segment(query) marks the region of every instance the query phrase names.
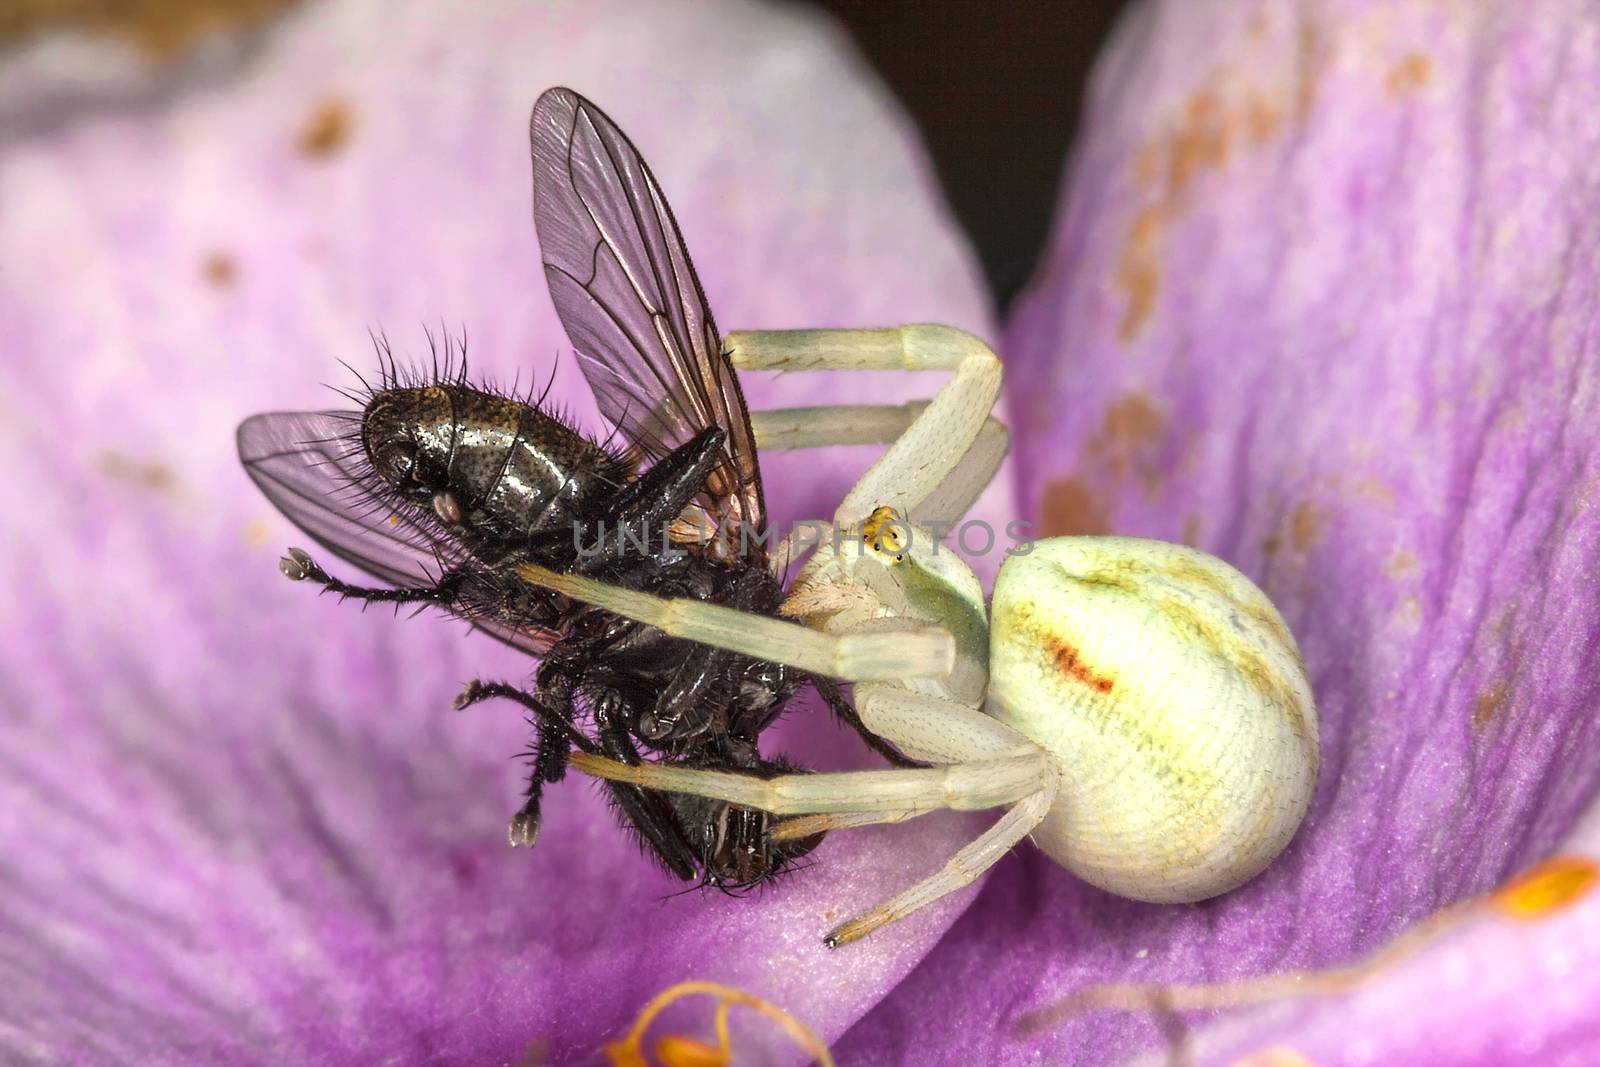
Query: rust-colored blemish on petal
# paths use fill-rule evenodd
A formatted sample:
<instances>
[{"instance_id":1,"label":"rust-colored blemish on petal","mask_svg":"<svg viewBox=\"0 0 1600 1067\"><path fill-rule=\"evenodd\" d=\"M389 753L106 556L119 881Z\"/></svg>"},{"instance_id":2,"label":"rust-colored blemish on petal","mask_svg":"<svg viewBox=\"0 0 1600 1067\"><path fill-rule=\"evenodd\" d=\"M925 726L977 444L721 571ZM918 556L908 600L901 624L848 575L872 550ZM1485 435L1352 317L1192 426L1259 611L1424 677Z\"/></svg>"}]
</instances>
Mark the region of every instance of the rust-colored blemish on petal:
<instances>
[{"instance_id":1,"label":"rust-colored blemish on petal","mask_svg":"<svg viewBox=\"0 0 1600 1067\"><path fill-rule=\"evenodd\" d=\"M1195 514L1190 514L1184 521L1180 535L1180 542L1190 547L1198 547L1199 539L1203 523L1202 516Z\"/></svg>"},{"instance_id":2,"label":"rust-colored blemish on petal","mask_svg":"<svg viewBox=\"0 0 1600 1067\"><path fill-rule=\"evenodd\" d=\"M131 484L143 489L162 494L172 494L176 489L177 477L169 465L156 460L141 460L113 450L104 450L96 457L95 464L98 471L106 477Z\"/></svg>"},{"instance_id":3,"label":"rust-colored blemish on petal","mask_svg":"<svg viewBox=\"0 0 1600 1067\"><path fill-rule=\"evenodd\" d=\"M1327 63L1326 49L1320 27L1313 21L1307 20L1300 25L1297 35L1296 62L1296 83L1294 91L1294 108L1296 116L1301 119L1305 118L1315 106L1322 73Z\"/></svg>"},{"instance_id":4,"label":"rust-colored blemish on petal","mask_svg":"<svg viewBox=\"0 0 1600 1067\"><path fill-rule=\"evenodd\" d=\"M1303 555L1321 540L1323 516L1317 506L1307 501L1302 501L1294 506L1261 543L1262 554L1270 561L1286 548Z\"/></svg>"},{"instance_id":5,"label":"rust-colored blemish on petal","mask_svg":"<svg viewBox=\"0 0 1600 1067\"><path fill-rule=\"evenodd\" d=\"M1384 572L1389 578L1400 579L1409 577L1417 572L1419 566L1416 559L1410 552L1400 551L1391 556L1384 566Z\"/></svg>"},{"instance_id":6,"label":"rust-colored blemish on petal","mask_svg":"<svg viewBox=\"0 0 1600 1067\"><path fill-rule=\"evenodd\" d=\"M1279 130L1283 116L1280 108L1264 96L1252 92L1247 100L1245 115L1247 131L1252 142L1259 145L1273 138Z\"/></svg>"},{"instance_id":7,"label":"rust-colored blemish on petal","mask_svg":"<svg viewBox=\"0 0 1600 1067\"><path fill-rule=\"evenodd\" d=\"M1125 479L1131 473L1138 474L1147 492L1153 493L1159 484L1160 472L1156 455L1165 427L1165 416L1158 404L1143 392L1128 392L1107 408L1100 427L1087 445L1088 454L1118 479Z\"/></svg>"},{"instance_id":8,"label":"rust-colored blemish on petal","mask_svg":"<svg viewBox=\"0 0 1600 1067\"><path fill-rule=\"evenodd\" d=\"M301 154L309 158L325 158L333 155L346 145L351 135L353 124L353 112L351 107L344 99L337 97L328 97L318 104L301 128L296 141Z\"/></svg>"},{"instance_id":9,"label":"rust-colored blemish on petal","mask_svg":"<svg viewBox=\"0 0 1600 1067\"><path fill-rule=\"evenodd\" d=\"M1472 725L1475 731L1483 731L1501 712L1507 703L1509 696L1509 686L1503 679L1479 693L1475 699L1472 715Z\"/></svg>"},{"instance_id":10,"label":"rust-colored blemish on petal","mask_svg":"<svg viewBox=\"0 0 1600 1067\"><path fill-rule=\"evenodd\" d=\"M1236 119L1224 108L1215 94L1201 89L1188 100L1185 117L1172 136L1168 152L1167 189L1174 195L1181 194L1201 171L1221 169L1228 162Z\"/></svg>"},{"instance_id":11,"label":"rust-colored blemish on petal","mask_svg":"<svg viewBox=\"0 0 1600 1067\"><path fill-rule=\"evenodd\" d=\"M1086 664L1075 646L1059 635L1050 634L1045 637L1046 647L1050 653L1055 667L1061 673L1101 693L1109 693L1115 686L1113 678L1097 673Z\"/></svg>"},{"instance_id":12,"label":"rust-colored blemish on petal","mask_svg":"<svg viewBox=\"0 0 1600 1067\"><path fill-rule=\"evenodd\" d=\"M1117 282L1128 300L1118 327L1118 339L1125 344L1135 339L1153 312L1159 295L1161 276L1159 261L1159 238L1165 215L1159 208L1147 208L1136 216L1129 236L1123 246L1117 269Z\"/></svg>"},{"instance_id":13,"label":"rust-colored blemish on petal","mask_svg":"<svg viewBox=\"0 0 1600 1067\"><path fill-rule=\"evenodd\" d=\"M50 30L72 30L123 38L141 51L149 60L159 63L178 59L206 40L219 34L251 31L292 6L298 0L73 0L16 0L0 6L0 43L13 43Z\"/></svg>"},{"instance_id":14,"label":"rust-colored blemish on petal","mask_svg":"<svg viewBox=\"0 0 1600 1067\"><path fill-rule=\"evenodd\" d=\"M1384 86L1386 93L1392 97L1400 97L1416 92L1427 85L1432 76L1432 63L1428 56L1419 53L1410 53L1391 68L1385 77Z\"/></svg>"},{"instance_id":15,"label":"rust-colored blemish on petal","mask_svg":"<svg viewBox=\"0 0 1600 1067\"><path fill-rule=\"evenodd\" d=\"M1288 519L1287 528L1289 544L1295 551L1303 553L1311 549L1321 538L1321 518L1314 505L1303 501L1295 506Z\"/></svg>"},{"instance_id":16,"label":"rust-colored blemish on petal","mask_svg":"<svg viewBox=\"0 0 1600 1067\"><path fill-rule=\"evenodd\" d=\"M271 534L271 529L265 521L258 518L249 520L243 525L242 534L245 544L256 547L267 544Z\"/></svg>"},{"instance_id":17,"label":"rust-colored blemish on petal","mask_svg":"<svg viewBox=\"0 0 1600 1067\"><path fill-rule=\"evenodd\" d=\"M203 278L214 287L225 288L231 285L237 278L238 268L236 260L227 252L219 249L208 252L202 260L201 269Z\"/></svg>"},{"instance_id":18,"label":"rust-colored blemish on petal","mask_svg":"<svg viewBox=\"0 0 1600 1067\"><path fill-rule=\"evenodd\" d=\"M1318 25L1307 20L1297 30L1293 84L1266 87L1239 83L1236 72L1218 67L1186 101L1181 112L1165 128L1136 149L1131 162L1134 184L1144 202L1133 214L1116 261L1115 282L1125 301L1117 326L1117 339L1126 346L1138 338L1156 310L1163 284L1162 255L1167 231L1186 212L1188 193L1201 175L1224 170L1241 149L1263 147L1282 134L1287 114L1302 120L1314 106L1317 87L1326 63L1325 49Z\"/></svg>"},{"instance_id":19,"label":"rust-colored blemish on petal","mask_svg":"<svg viewBox=\"0 0 1600 1067\"><path fill-rule=\"evenodd\" d=\"M1537 919L1572 905L1590 892L1600 874L1600 865L1588 857L1569 855L1554 857L1538 864L1493 893L1490 900L1499 911L1518 919Z\"/></svg>"},{"instance_id":20,"label":"rust-colored blemish on petal","mask_svg":"<svg viewBox=\"0 0 1600 1067\"><path fill-rule=\"evenodd\" d=\"M1110 533L1110 522L1105 508L1088 485L1079 477L1052 480L1045 487L1039 505L1040 536L1091 536Z\"/></svg>"},{"instance_id":21,"label":"rust-colored blemish on petal","mask_svg":"<svg viewBox=\"0 0 1600 1067\"><path fill-rule=\"evenodd\" d=\"M527 1044L521 1056L516 1062L516 1067L547 1067L550 1061L551 1041L546 1037L536 1037Z\"/></svg>"}]
</instances>

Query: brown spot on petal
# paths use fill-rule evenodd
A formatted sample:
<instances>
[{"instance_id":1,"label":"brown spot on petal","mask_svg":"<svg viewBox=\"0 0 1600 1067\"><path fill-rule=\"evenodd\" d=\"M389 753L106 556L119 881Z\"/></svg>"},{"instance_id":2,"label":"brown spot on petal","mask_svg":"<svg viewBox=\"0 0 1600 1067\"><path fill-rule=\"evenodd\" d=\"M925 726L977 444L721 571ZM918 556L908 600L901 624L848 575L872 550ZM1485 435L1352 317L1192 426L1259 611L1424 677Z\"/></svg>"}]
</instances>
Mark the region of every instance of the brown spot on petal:
<instances>
[{"instance_id":1,"label":"brown spot on petal","mask_svg":"<svg viewBox=\"0 0 1600 1067\"><path fill-rule=\"evenodd\" d=\"M1295 115L1300 118L1306 117L1315 105L1322 73L1327 64L1326 48L1320 27L1314 22L1309 20L1301 24L1297 35L1296 62L1297 78L1294 93Z\"/></svg>"},{"instance_id":2,"label":"brown spot on petal","mask_svg":"<svg viewBox=\"0 0 1600 1067\"><path fill-rule=\"evenodd\" d=\"M141 460L113 450L104 450L96 458L95 464L98 471L106 477L129 483L143 489L164 494L171 494L176 489L176 477L170 467L158 461Z\"/></svg>"},{"instance_id":3,"label":"brown spot on petal","mask_svg":"<svg viewBox=\"0 0 1600 1067\"><path fill-rule=\"evenodd\" d=\"M1270 559L1274 557L1287 546L1292 551L1303 554L1311 548L1321 539L1321 516L1314 505L1303 501L1293 507L1276 528L1262 543L1263 554Z\"/></svg>"},{"instance_id":4,"label":"brown spot on petal","mask_svg":"<svg viewBox=\"0 0 1600 1067\"><path fill-rule=\"evenodd\" d=\"M1099 429L1087 445L1089 455L1118 479L1124 479L1131 473L1138 473L1147 492L1153 493L1159 483L1160 473L1156 455L1165 429L1165 417L1159 406L1145 394L1131 391L1111 405L1106 411Z\"/></svg>"},{"instance_id":5,"label":"brown spot on petal","mask_svg":"<svg viewBox=\"0 0 1600 1067\"><path fill-rule=\"evenodd\" d=\"M1159 237L1165 214L1158 209L1150 208L1139 213L1135 218L1131 232L1124 245L1117 268L1117 283L1127 297L1128 302L1118 327L1118 339L1126 344L1135 339L1155 308L1160 287Z\"/></svg>"},{"instance_id":6,"label":"brown spot on petal","mask_svg":"<svg viewBox=\"0 0 1600 1067\"><path fill-rule=\"evenodd\" d=\"M1203 521L1201 516L1192 514L1185 519L1180 536L1180 542L1190 547L1198 547L1199 539Z\"/></svg>"},{"instance_id":7,"label":"brown spot on petal","mask_svg":"<svg viewBox=\"0 0 1600 1067\"><path fill-rule=\"evenodd\" d=\"M525 1048L521 1056L516 1062L516 1067L545 1067L550 1061L551 1041L545 1037L533 1038Z\"/></svg>"},{"instance_id":8,"label":"brown spot on petal","mask_svg":"<svg viewBox=\"0 0 1600 1067\"><path fill-rule=\"evenodd\" d=\"M1408 577L1414 574L1418 568L1417 561L1413 555L1408 552L1401 551L1394 554L1385 564L1384 571L1387 576L1398 579Z\"/></svg>"},{"instance_id":9,"label":"brown spot on petal","mask_svg":"<svg viewBox=\"0 0 1600 1067\"><path fill-rule=\"evenodd\" d=\"M1168 152L1167 188L1174 195L1181 194L1201 171L1221 169L1228 162L1236 118L1227 111L1212 92L1201 90L1189 98L1184 119L1171 136Z\"/></svg>"},{"instance_id":10,"label":"brown spot on petal","mask_svg":"<svg viewBox=\"0 0 1600 1067\"><path fill-rule=\"evenodd\" d=\"M1110 533L1110 524L1104 506L1098 501L1090 487L1081 478L1071 477L1051 481L1045 487L1039 506L1040 536L1090 536Z\"/></svg>"},{"instance_id":11,"label":"brown spot on petal","mask_svg":"<svg viewBox=\"0 0 1600 1067\"><path fill-rule=\"evenodd\" d=\"M1542 862L1498 890L1490 898L1500 911L1520 919L1536 919L1573 904L1591 891L1600 875L1600 867L1590 858L1578 856L1558 856Z\"/></svg>"},{"instance_id":12,"label":"brown spot on petal","mask_svg":"<svg viewBox=\"0 0 1600 1067\"><path fill-rule=\"evenodd\" d=\"M260 519L251 519L245 523L242 532L245 543L253 547L265 545L271 536L271 529L267 523Z\"/></svg>"},{"instance_id":13,"label":"brown spot on petal","mask_svg":"<svg viewBox=\"0 0 1600 1067\"><path fill-rule=\"evenodd\" d=\"M1288 519L1288 536L1290 545L1295 551L1304 553L1314 546L1320 538L1320 518L1315 508L1309 502L1301 502L1295 506Z\"/></svg>"},{"instance_id":14,"label":"brown spot on petal","mask_svg":"<svg viewBox=\"0 0 1600 1067\"><path fill-rule=\"evenodd\" d=\"M1498 716L1508 702L1509 694L1509 685L1503 679L1480 693L1475 698L1472 716L1473 730L1482 731Z\"/></svg>"},{"instance_id":15,"label":"brown spot on petal","mask_svg":"<svg viewBox=\"0 0 1600 1067\"><path fill-rule=\"evenodd\" d=\"M1280 108L1264 97L1252 93L1247 103L1245 118L1248 132L1252 141L1258 145L1271 139L1277 133L1283 117Z\"/></svg>"},{"instance_id":16,"label":"brown spot on petal","mask_svg":"<svg viewBox=\"0 0 1600 1067\"><path fill-rule=\"evenodd\" d=\"M216 288L226 288L235 281L238 271L237 262L226 251L214 250L203 257L201 269L204 279Z\"/></svg>"},{"instance_id":17,"label":"brown spot on petal","mask_svg":"<svg viewBox=\"0 0 1600 1067\"><path fill-rule=\"evenodd\" d=\"M1084 661L1076 648L1064 638L1054 634L1045 636L1045 646L1050 653L1055 667L1061 673L1080 682L1101 693L1109 693L1114 687L1114 679L1094 672Z\"/></svg>"},{"instance_id":18,"label":"brown spot on petal","mask_svg":"<svg viewBox=\"0 0 1600 1067\"><path fill-rule=\"evenodd\" d=\"M302 155L311 158L322 158L332 156L348 142L353 124L353 113L347 102L338 97L328 97L317 106L301 128L296 142Z\"/></svg>"},{"instance_id":19,"label":"brown spot on petal","mask_svg":"<svg viewBox=\"0 0 1600 1067\"><path fill-rule=\"evenodd\" d=\"M177 59L204 40L225 32L248 32L294 4L295 0L72 0L13 0L0 6L0 42L19 41L52 29L67 29L122 38L138 48L152 61L161 62Z\"/></svg>"},{"instance_id":20,"label":"brown spot on petal","mask_svg":"<svg viewBox=\"0 0 1600 1067\"><path fill-rule=\"evenodd\" d=\"M1385 77L1384 84L1385 91L1392 97L1400 97L1413 93L1427 85L1432 75L1432 62L1428 57L1419 53L1411 53L1394 65Z\"/></svg>"},{"instance_id":21,"label":"brown spot on petal","mask_svg":"<svg viewBox=\"0 0 1600 1067\"><path fill-rule=\"evenodd\" d=\"M1263 85L1242 81L1236 68L1216 67L1185 102L1182 110L1163 130L1135 150L1132 160L1134 184L1144 202L1134 211L1116 261L1113 278L1125 301L1117 326L1117 339L1126 346L1138 338L1157 308L1163 284L1162 258L1167 233L1187 212L1189 192L1203 174L1223 171L1242 150L1258 148L1275 140L1284 130L1286 115L1302 121L1314 106L1318 85L1327 62L1321 31L1309 20L1298 27L1293 84ZM1272 47L1271 43L1261 40L1258 47ZM1267 33L1264 21L1259 33Z\"/></svg>"}]
</instances>

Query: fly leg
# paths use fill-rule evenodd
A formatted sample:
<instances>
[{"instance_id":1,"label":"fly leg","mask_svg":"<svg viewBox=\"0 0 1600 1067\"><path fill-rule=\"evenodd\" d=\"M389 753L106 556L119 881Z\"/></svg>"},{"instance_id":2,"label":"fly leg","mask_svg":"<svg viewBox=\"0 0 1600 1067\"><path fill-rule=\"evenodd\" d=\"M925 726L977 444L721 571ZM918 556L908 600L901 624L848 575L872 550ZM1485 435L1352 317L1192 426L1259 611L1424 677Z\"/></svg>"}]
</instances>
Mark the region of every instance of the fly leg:
<instances>
[{"instance_id":1,"label":"fly leg","mask_svg":"<svg viewBox=\"0 0 1600 1067\"><path fill-rule=\"evenodd\" d=\"M599 538L593 548L580 550L582 568L591 572L629 553L630 544L641 554L650 555L669 547L666 533L670 525L704 488L707 477L724 456L725 429L710 426L659 460L635 482L623 488L608 508L608 514L599 521ZM613 535L606 536L608 525Z\"/></svg>"},{"instance_id":2,"label":"fly leg","mask_svg":"<svg viewBox=\"0 0 1600 1067\"><path fill-rule=\"evenodd\" d=\"M662 793L631 786L611 789L618 809L642 841L656 856L666 869L687 881L695 878L698 862L688 844L673 808ZM593 703L598 746L606 756L625 764L640 765L641 758L631 739L623 700L614 690L600 693Z\"/></svg>"},{"instance_id":3,"label":"fly leg","mask_svg":"<svg viewBox=\"0 0 1600 1067\"><path fill-rule=\"evenodd\" d=\"M527 789L527 801L508 826L508 838L512 847L533 847L541 825L540 809L544 784L560 781L565 775L570 749L574 747L591 754L599 750L568 719L559 717L548 700L505 683L473 680L453 702L454 709L461 710L486 700L497 698L509 699L529 709L534 717L528 721L537 728L533 770Z\"/></svg>"},{"instance_id":4,"label":"fly leg","mask_svg":"<svg viewBox=\"0 0 1600 1067\"><path fill-rule=\"evenodd\" d=\"M465 574L459 571L448 571L432 586L389 588L355 586L331 576L303 550L293 547L279 562L279 570L292 581L312 581L327 591L338 594L342 599L356 599L364 603L431 604L448 608L460 598Z\"/></svg>"},{"instance_id":5,"label":"fly leg","mask_svg":"<svg viewBox=\"0 0 1600 1067\"><path fill-rule=\"evenodd\" d=\"M565 774L570 749L575 746L589 753L596 752L595 746L572 724L573 681L560 662L547 662L539 671L534 694L503 683L471 682L455 700L454 707L463 709L481 701L497 697L513 700L532 711L537 732L533 765L523 806L512 818L508 827L508 840L512 847L533 847L540 833L542 796L545 783L559 781Z\"/></svg>"}]
</instances>

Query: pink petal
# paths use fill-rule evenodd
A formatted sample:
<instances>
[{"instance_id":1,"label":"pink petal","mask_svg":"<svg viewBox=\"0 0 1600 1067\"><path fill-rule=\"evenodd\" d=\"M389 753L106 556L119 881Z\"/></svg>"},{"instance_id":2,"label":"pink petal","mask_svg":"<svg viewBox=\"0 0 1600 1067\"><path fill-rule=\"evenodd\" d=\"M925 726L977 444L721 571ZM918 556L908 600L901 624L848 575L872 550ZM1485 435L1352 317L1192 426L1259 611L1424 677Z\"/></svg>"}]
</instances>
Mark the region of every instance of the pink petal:
<instances>
[{"instance_id":1,"label":"pink petal","mask_svg":"<svg viewBox=\"0 0 1600 1067\"><path fill-rule=\"evenodd\" d=\"M477 372L505 380L547 374L568 343L549 307L530 216L527 114L542 88L569 83L602 104L637 140L671 198L724 328L884 324L933 319L987 333L989 309L970 255L950 228L909 131L832 27L799 10L738 5L422 6L340 0L297 10L239 68L188 82L154 104L43 114L0 150L0 338L9 372L0 383L0 448L13 504L0 519L11 608L0 622L5 728L0 733L0 967L0 1058L81 1062L512 1062L537 1047L561 1061L592 1055L657 989L690 975L732 983L777 1002L826 1034L838 1034L917 961L967 898L846 954L825 952L821 932L904 883L899 856L952 850L965 830L954 820L901 829L890 852L877 837L840 835L815 852L816 866L757 898L686 894L639 856L590 786L552 788L544 836L532 856L505 848L503 827L519 796L527 729L507 706L451 715L448 701L471 676L526 677L531 662L442 618L403 621L318 599L276 575L278 553L300 539L251 487L234 457L233 427L251 411L335 404L320 382L349 382L335 360L373 366L366 329L386 329L400 354L427 355L420 324L467 329ZM770 456L766 475L778 520L826 514L871 454ZM892 400L932 393L937 381L860 375L751 380L753 405ZM809 709L773 738L814 765L848 766L862 747ZM553 392L596 432L591 398L568 357ZM774 1045L773 1063L798 1056L776 1033L750 1028L743 1049ZM1003 487L984 506L1001 522L1011 509Z\"/></svg>"},{"instance_id":2,"label":"pink petal","mask_svg":"<svg viewBox=\"0 0 1600 1067\"><path fill-rule=\"evenodd\" d=\"M1028 1039L1013 1032L1016 1016L1098 981L1201 982L1344 963L1374 950L1441 906L1486 891L1560 846L1600 786L1595 649L1600 643L1600 513L1592 505L1600 467L1600 229L1599 18L1581 4L1306 2L1151 2L1132 11L1102 62L1050 258L1006 336L1023 502L1052 534L1112 531L1191 542L1240 566L1273 596L1301 643L1319 699L1325 760L1314 811L1287 853L1255 883L1215 901L1183 908L1135 905L1086 888L1031 850L1009 859L934 954L843 1042L840 1056L871 1063L1108 1063L1166 1042L1152 1013L1099 1012ZM1201 1045L1197 1063L1233 1063L1250 1050L1290 1049L1317 1065L1599 1062L1600 900L1591 897L1538 923L1479 917L1358 995L1265 1009ZM1600 855L1592 832L1564 847Z\"/></svg>"}]
</instances>

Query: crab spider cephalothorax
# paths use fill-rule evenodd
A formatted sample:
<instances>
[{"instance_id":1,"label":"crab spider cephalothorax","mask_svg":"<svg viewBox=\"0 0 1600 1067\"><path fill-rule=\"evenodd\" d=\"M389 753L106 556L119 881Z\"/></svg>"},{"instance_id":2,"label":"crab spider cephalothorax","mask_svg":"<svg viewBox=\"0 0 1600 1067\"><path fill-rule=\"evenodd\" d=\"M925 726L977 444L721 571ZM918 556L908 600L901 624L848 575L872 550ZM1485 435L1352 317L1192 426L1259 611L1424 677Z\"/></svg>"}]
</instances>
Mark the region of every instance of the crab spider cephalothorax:
<instances>
[{"instance_id":1,"label":"crab spider cephalothorax","mask_svg":"<svg viewBox=\"0 0 1600 1067\"><path fill-rule=\"evenodd\" d=\"M927 767L794 775L769 778L576 756L573 764L590 774L660 790L701 795L795 817L777 831L789 837L904 820L935 810L1005 808L1005 814L936 873L825 935L830 947L858 939L973 881L1025 836L1078 877L1121 896L1156 902L1196 902L1251 880L1286 846L1307 811L1318 768L1317 720L1307 674L1291 634L1268 598L1238 571L1206 553L1164 542L1118 537L1052 538L1004 561L988 607L972 569L925 531L957 522L993 475L1005 451L1005 430L989 415L1000 387L1000 362L981 341L951 327L916 325L882 330L731 333L730 356L739 369L904 369L953 371L951 379L928 404L813 408L751 413L759 447L778 449L867 442L893 442L838 506L836 525L862 533L862 551L817 552L800 571L783 610L807 625L751 616L700 601L661 599L534 567L523 577L678 635L853 682L857 710L866 727Z\"/></svg>"}]
</instances>

